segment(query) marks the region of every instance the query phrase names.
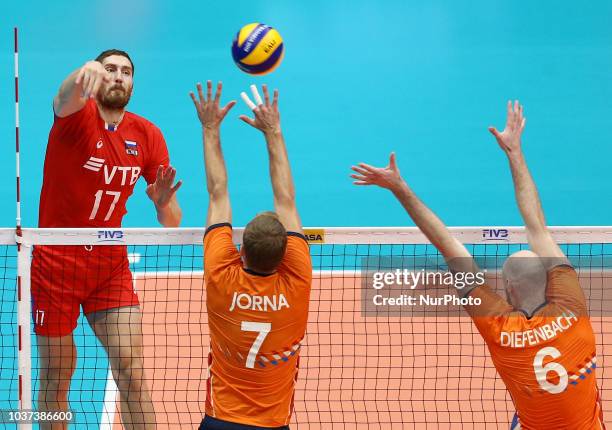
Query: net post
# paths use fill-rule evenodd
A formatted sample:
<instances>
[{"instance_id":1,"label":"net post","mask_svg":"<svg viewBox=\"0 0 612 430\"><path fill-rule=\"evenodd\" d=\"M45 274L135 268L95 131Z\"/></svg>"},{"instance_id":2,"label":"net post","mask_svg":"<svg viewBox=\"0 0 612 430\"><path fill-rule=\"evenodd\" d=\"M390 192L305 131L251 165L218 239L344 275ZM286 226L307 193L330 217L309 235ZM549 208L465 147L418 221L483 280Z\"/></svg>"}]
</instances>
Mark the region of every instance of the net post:
<instances>
[{"instance_id":1,"label":"net post","mask_svg":"<svg viewBox=\"0 0 612 430\"><path fill-rule=\"evenodd\" d=\"M31 339L31 321L30 317L31 307L31 280L30 276L31 262L31 245L18 242L18 265L17 290L18 307L17 311L18 315L18 363L19 371L18 375L19 381L19 409L22 411L32 410L32 372ZM19 429L32 429L31 423L20 423Z\"/></svg>"}]
</instances>

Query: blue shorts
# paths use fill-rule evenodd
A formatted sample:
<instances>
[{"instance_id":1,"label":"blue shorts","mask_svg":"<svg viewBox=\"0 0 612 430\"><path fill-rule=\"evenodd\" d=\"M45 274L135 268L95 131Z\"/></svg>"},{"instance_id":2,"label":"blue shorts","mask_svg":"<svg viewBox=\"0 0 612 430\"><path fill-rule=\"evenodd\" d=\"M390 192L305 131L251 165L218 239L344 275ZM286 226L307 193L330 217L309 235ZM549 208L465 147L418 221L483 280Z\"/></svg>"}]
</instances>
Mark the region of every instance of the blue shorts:
<instances>
[{"instance_id":1,"label":"blue shorts","mask_svg":"<svg viewBox=\"0 0 612 430\"><path fill-rule=\"evenodd\" d=\"M275 428L248 425L230 422L217 419L206 415L199 426L199 430L289 430L289 426L273 427Z\"/></svg>"}]
</instances>

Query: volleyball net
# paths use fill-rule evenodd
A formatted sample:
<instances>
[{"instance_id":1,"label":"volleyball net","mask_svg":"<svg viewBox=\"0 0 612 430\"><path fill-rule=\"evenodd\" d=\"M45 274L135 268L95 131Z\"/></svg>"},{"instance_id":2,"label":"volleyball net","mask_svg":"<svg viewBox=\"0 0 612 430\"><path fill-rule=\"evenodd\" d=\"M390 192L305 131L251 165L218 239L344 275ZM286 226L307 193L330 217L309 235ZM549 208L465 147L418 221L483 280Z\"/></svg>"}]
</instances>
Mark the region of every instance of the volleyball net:
<instances>
[{"instance_id":1,"label":"volleyball net","mask_svg":"<svg viewBox=\"0 0 612 430\"><path fill-rule=\"evenodd\" d=\"M515 412L512 401L493 365L484 342L467 314L455 303L421 303L414 306L404 300L384 301L384 289L373 287L371 273L399 268L443 274L448 269L436 249L415 228L323 228L306 230L313 262L313 279L308 328L302 345L291 427L296 429L337 428L347 429L430 428L507 428ZM0 330L2 334L0 356L0 410L35 410L42 390L40 350L33 328L37 324L44 325L46 317L32 300L30 288L34 279L65 288L94 284L112 278L131 283L140 303L142 319L144 374L159 428L196 428L204 414L209 343L203 271L203 229L132 229L110 230L76 229L23 229L17 250L15 231L0 229ZM612 375L608 367L612 345L612 227L552 227L553 235L577 270L587 299L598 348L597 375L606 420L612 413ZM76 362L68 397L75 427L121 429L121 398L109 366L108 356L81 310L73 336L76 347ZM498 272L508 255L527 247L523 228L474 227L450 229L487 272L487 283L501 293L502 289ZM48 249L46 265L32 267L32 248ZM127 258L130 271L108 271L108 267ZM452 287L435 287L437 298L452 294ZM83 264L67 268L66 257L79 261ZM235 244L240 245L242 229L234 229ZM63 303L62 288L55 290L57 303ZM4 418L0 428L15 428Z\"/></svg>"}]
</instances>

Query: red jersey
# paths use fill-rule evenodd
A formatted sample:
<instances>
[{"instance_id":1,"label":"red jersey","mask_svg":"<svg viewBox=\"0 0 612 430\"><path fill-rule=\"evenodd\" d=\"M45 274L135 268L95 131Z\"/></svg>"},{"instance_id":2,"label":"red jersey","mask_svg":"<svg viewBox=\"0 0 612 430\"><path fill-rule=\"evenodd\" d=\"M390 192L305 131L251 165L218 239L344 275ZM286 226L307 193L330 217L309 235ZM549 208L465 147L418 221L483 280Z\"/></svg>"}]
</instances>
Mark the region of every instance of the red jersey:
<instances>
[{"instance_id":1,"label":"red jersey","mask_svg":"<svg viewBox=\"0 0 612 430\"><path fill-rule=\"evenodd\" d=\"M563 428L577 430L604 430L601 407L595 374L597 363L595 337L589 319L586 302L575 270L568 266L557 266L549 271L545 304L530 318L515 310L503 299L485 286L475 288L469 295L482 300L481 305L466 307L487 344L496 368L512 397L522 429L554 430Z\"/></svg>"},{"instance_id":2,"label":"red jersey","mask_svg":"<svg viewBox=\"0 0 612 430\"><path fill-rule=\"evenodd\" d=\"M155 182L157 169L161 165L168 166L169 160L166 144L161 131L148 120L129 112L125 112L123 119L118 126L114 127L106 124L99 114L97 104L92 100L88 100L82 109L64 118L55 117L48 141L39 209L39 227L48 228L120 227L123 217L126 213L126 202L140 176L144 176L148 184Z\"/></svg>"}]
</instances>

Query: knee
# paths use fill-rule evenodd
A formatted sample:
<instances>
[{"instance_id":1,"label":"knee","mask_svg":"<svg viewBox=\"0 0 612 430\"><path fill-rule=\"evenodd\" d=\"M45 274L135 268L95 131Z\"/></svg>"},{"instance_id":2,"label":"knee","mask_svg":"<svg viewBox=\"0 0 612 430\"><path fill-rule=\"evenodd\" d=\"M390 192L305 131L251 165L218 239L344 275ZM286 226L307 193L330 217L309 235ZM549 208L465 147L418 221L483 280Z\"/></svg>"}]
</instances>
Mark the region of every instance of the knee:
<instances>
[{"instance_id":1,"label":"knee","mask_svg":"<svg viewBox=\"0 0 612 430\"><path fill-rule=\"evenodd\" d=\"M73 374L74 370L73 368L52 367L41 372L41 383L47 391L62 391L67 392L69 388L71 379Z\"/></svg>"},{"instance_id":2,"label":"knee","mask_svg":"<svg viewBox=\"0 0 612 430\"><path fill-rule=\"evenodd\" d=\"M141 357L131 357L128 355L117 359L114 368L115 378L119 386L128 382L130 385L130 389L137 389L140 387L143 376L143 362Z\"/></svg>"}]
</instances>

